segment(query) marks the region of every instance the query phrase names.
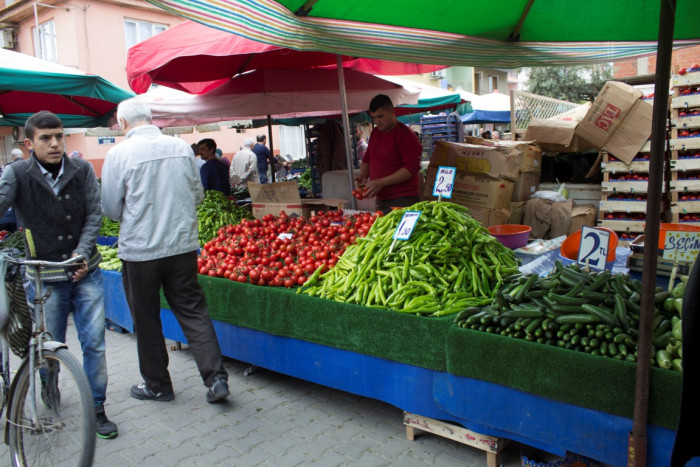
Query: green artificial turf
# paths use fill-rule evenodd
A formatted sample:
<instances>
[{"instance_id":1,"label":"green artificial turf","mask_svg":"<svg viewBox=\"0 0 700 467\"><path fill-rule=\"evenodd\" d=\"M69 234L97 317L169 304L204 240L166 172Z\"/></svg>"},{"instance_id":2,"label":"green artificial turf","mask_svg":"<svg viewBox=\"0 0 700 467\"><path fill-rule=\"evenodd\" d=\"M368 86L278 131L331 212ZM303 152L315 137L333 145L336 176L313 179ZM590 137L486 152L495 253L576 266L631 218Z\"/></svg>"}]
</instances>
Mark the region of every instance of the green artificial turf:
<instances>
[{"instance_id":1,"label":"green artificial turf","mask_svg":"<svg viewBox=\"0 0 700 467\"><path fill-rule=\"evenodd\" d=\"M486 381L513 388L558 401L630 418L633 416L635 390L636 364L590 354L452 326L448 333L446 352L447 371L452 374ZM652 368L649 403L649 423L675 430L679 413L682 375L677 372Z\"/></svg>"},{"instance_id":2,"label":"green artificial turf","mask_svg":"<svg viewBox=\"0 0 700 467\"><path fill-rule=\"evenodd\" d=\"M448 328L452 325L453 317L433 318L403 314L391 311L346 304L300 294L285 288L255 286L201 275L199 279L205 293L211 317L216 320L273 334L297 339L382 358L438 371L446 371L445 348ZM162 298L162 308L169 308Z\"/></svg>"}]
</instances>

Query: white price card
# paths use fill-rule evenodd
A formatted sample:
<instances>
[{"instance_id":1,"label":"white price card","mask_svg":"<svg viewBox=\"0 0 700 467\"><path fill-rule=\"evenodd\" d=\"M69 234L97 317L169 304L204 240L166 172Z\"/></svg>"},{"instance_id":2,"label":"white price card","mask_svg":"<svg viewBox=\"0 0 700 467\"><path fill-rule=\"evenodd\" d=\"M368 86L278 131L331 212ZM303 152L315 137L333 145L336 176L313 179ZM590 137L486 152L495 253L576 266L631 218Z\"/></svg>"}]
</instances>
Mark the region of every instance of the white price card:
<instances>
[{"instance_id":1,"label":"white price card","mask_svg":"<svg viewBox=\"0 0 700 467\"><path fill-rule=\"evenodd\" d=\"M696 232L672 231L666 231L665 244L663 255L663 259L673 260L679 262L694 262L698 255L700 248L700 233Z\"/></svg>"},{"instance_id":2,"label":"white price card","mask_svg":"<svg viewBox=\"0 0 700 467\"><path fill-rule=\"evenodd\" d=\"M278 235L278 239L283 240L288 239L292 239L293 235L293 233L281 233Z\"/></svg>"},{"instance_id":3,"label":"white price card","mask_svg":"<svg viewBox=\"0 0 700 467\"><path fill-rule=\"evenodd\" d=\"M407 240L409 239L418 219L421 215L421 211L406 211L403 216L393 236L393 240Z\"/></svg>"},{"instance_id":4,"label":"white price card","mask_svg":"<svg viewBox=\"0 0 700 467\"><path fill-rule=\"evenodd\" d=\"M589 267L593 269L601 270L605 270L610 240L610 232L600 229L583 226L581 232L581 238L579 248L578 263Z\"/></svg>"},{"instance_id":5,"label":"white price card","mask_svg":"<svg viewBox=\"0 0 700 467\"><path fill-rule=\"evenodd\" d=\"M448 199L452 197L452 194L456 172L456 167L439 166L433 190L433 196L440 196Z\"/></svg>"}]
</instances>

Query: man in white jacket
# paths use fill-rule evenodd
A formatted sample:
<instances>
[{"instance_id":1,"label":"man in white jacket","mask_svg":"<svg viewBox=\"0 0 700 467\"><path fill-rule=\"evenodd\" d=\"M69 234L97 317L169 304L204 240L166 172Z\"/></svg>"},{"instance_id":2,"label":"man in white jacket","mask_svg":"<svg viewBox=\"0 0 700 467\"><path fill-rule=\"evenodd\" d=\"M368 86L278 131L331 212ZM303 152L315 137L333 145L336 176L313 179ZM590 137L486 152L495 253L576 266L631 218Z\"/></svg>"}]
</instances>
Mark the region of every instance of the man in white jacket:
<instances>
[{"instance_id":1,"label":"man in white jacket","mask_svg":"<svg viewBox=\"0 0 700 467\"><path fill-rule=\"evenodd\" d=\"M160 316L160 289L182 328L204 383L208 388L205 399L210 403L222 401L229 396L228 378L203 291L198 281L196 251L199 247L196 207L204 198L203 188L192 151L188 144L179 138L163 135L158 127L151 124L151 112L148 105L133 98L119 103L117 118L126 138L107 153L102 171L102 202L104 215L120 222L118 257L122 260L122 279L126 297L134 320L140 370L144 383L132 386L130 393L132 397L142 400L169 401L174 399L173 385L168 370L168 357Z\"/></svg>"},{"instance_id":2,"label":"man in white jacket","mask_svg":"<svg viewBox=\"0 0 700 467\"><path fill-rule=\"evenodd\" d=\"M255 145L254 139L249 137L244 139L244 147L234 155L229 172L229 179L232 187L237 188L247 188L247 182L260 183L259 173L257 166L257 157L251 148Z\"/></svg>"}]
</instances>

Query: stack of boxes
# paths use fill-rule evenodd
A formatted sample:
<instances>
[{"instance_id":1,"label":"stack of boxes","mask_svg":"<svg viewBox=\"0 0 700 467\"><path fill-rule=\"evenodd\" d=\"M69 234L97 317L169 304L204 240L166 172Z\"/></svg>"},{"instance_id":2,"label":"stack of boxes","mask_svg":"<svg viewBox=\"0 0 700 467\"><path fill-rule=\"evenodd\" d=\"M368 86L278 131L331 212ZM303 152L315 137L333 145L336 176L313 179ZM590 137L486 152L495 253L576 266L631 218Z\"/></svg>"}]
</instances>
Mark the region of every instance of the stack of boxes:
<instances>
[{"instance_id":1,"label":"stack of boxes","mask_svg":"<svg viewBox=\"0 0 700 467\"><path fill-rule=\"evenodd\" d=\"M439 114L428 114L422 115L420 120L421 132L421 141L423 148L423 156L424 160L429 158L437 142L442 141L456 142L459 141L459 126L461 126L461 122L458 115L452 114L448 114L443 112Z\"/></svg>"},{"instance_id":2,"label":"stack of boxes","mask_svg":"<svg viewBox=\"0 0 700 467\"><path fill-rule=\"evenodd\" d=\"M480 144L439 142L433 151L428 168L423 194L423 199L436 199L432 195L436 174L440 166L456 167L457 171L451 201L469 208L472 216L486 226L513 223L511 217L512 212L511 203L515 199L522 204L537 188L541 167L541 148L527 142L489 141L473 138L471 142Z\"/></svg>"},{"instance_id":3,"label":"stack of boxes","mask_svg":"<svg viewBox=\"0 0 700 467\"><path fill-rule=\"evenodd\" d=\"M700 69L692 69L688 73L681 75L674 75L672 79L673 95L671 102L671 137L669 144L671 151L671 159L670 163L671 177L670 185L672 222L677 223L687 223L700 225Z\"/></svg>"}]
</instances>

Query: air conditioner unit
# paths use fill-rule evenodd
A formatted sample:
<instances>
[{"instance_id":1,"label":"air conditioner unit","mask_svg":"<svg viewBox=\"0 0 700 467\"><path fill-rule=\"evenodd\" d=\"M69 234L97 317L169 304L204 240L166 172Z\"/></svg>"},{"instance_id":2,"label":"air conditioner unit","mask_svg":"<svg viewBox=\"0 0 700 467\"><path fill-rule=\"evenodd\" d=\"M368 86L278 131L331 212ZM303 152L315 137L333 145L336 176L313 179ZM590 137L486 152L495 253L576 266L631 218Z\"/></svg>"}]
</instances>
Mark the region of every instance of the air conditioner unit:
<instances>
[{"instance_id":1,"label":"air conditioner unit","mask_svg":"<svg viewBox=\"0 0 700 467\"><path fill-rule=\"evenodd\" d=\"M438 79L445 78L446 76L446 69L442 69L440 70L439 70L431 72L431 78L434 79Z\"/></svg>"},{"instance_id":2,"label":"air conditioner unit","mask_svg":"<svg viewBox=\"0 0 700 467\"><path fill-rule=\"evenodd\" d=\"M12 29L0 29L0 48L5 48L10 49L14 48L15 42L14 37L14 33Z\"/></svg>"}]
</instances>

